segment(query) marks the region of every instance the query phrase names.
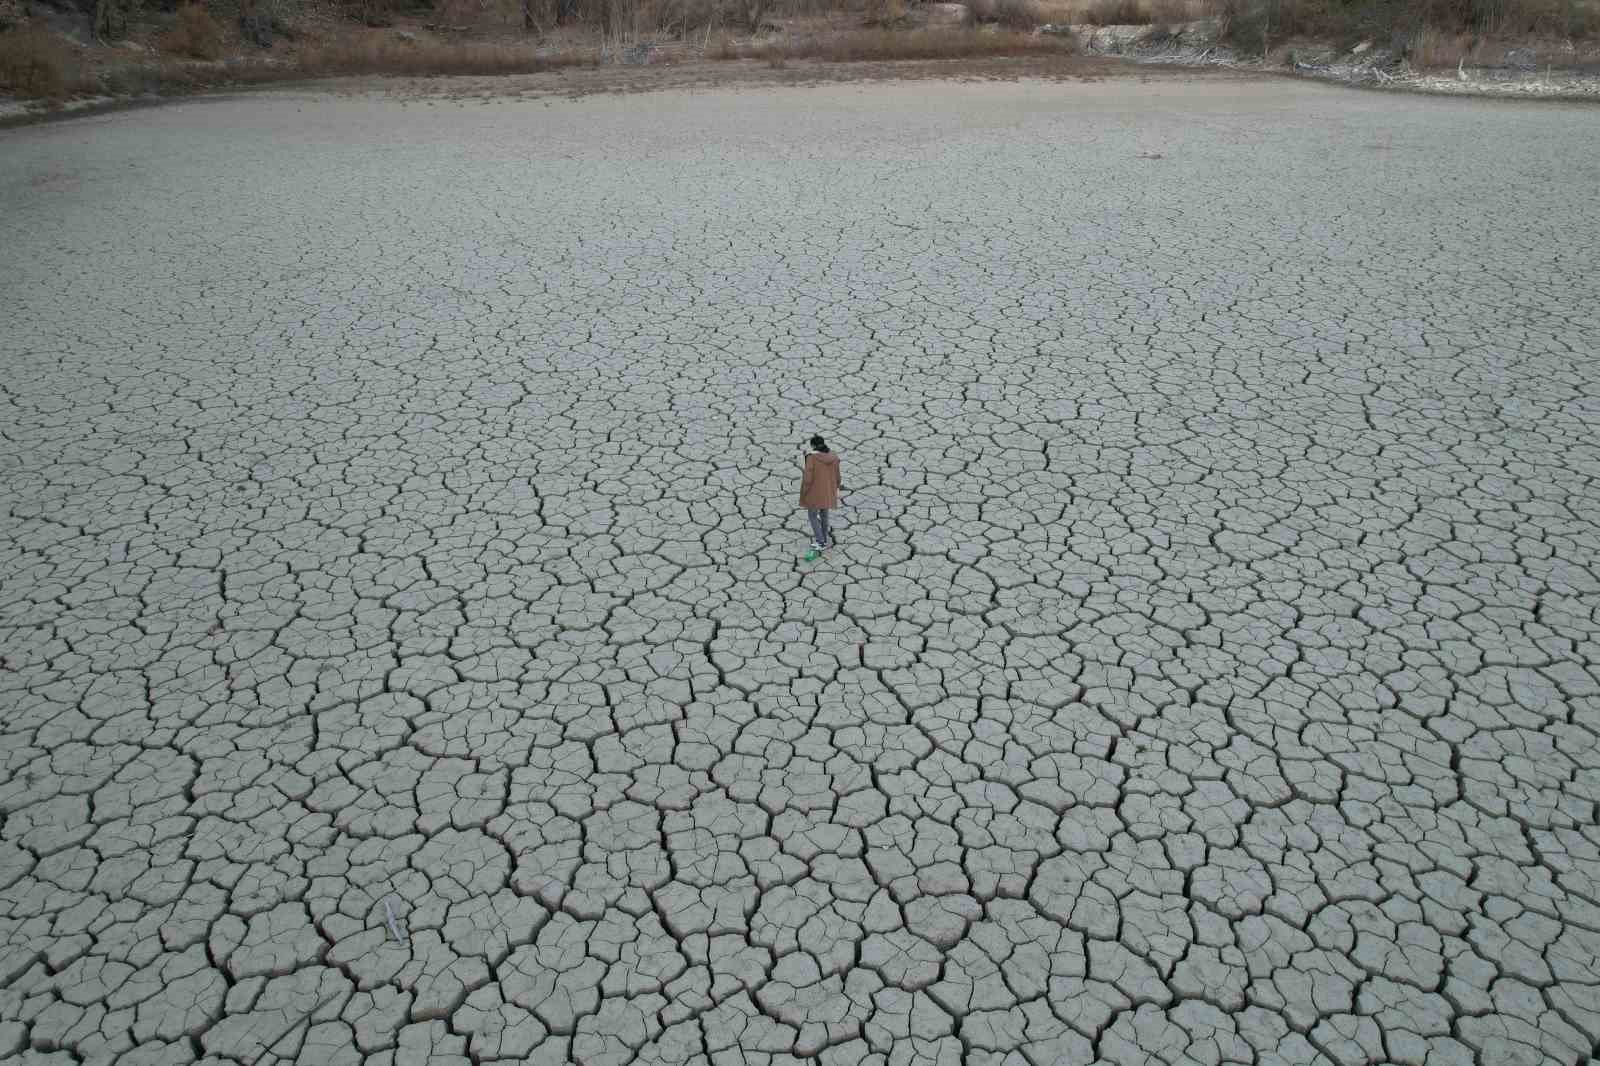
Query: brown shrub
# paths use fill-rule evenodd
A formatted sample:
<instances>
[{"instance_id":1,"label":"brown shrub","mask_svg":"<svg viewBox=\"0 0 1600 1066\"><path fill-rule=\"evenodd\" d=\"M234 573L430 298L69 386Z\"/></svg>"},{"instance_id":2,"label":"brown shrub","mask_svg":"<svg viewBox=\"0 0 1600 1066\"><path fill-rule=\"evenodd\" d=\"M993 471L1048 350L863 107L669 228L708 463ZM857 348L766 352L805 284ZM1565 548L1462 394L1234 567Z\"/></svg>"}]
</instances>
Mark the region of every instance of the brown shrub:
<instances>
[{"instance_id":1,"label":"brown shrub","mask_svg":"<svg viewBox=\"0 0 1600 1066\"><path fill-rule=\"evenodd\" d=\"M76 55L65 42L38 26L27 25L0 34L0 89L9 90L21 96L48 99L60 99L82 89L84 77L81 65Z\"/></svg>"},{"instance_id":2,"label":"brown shrub","mask_svg":"<svg viewBox=\"0 0 1600 1066\"><path fill-rule=\"evenodd\" d=\"M160 43L165 50L198 59L213 60L220 58L224 52L222 29L200 3L186 4L178 10L173 28L163 36Z\"/></svg>"}]
</instances>

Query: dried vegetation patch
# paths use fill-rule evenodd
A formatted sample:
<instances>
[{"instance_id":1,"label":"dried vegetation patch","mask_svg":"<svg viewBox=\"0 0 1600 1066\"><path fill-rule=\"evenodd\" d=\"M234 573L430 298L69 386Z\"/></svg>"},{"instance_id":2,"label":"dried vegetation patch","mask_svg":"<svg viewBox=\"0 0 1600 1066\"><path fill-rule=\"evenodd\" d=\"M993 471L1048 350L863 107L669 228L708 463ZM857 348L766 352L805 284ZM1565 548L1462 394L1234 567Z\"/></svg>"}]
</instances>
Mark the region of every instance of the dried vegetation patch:
<instances>
[{"instance_id":1,"label":"dried vegetation patch","mask_svg":"<svg viewBox=\"0 0 1600 1066\"><path fill-rule=\"evenodd\" d=\"M188 0L174 9L172 0L31 0L32 8L1 0L0 93L56 102L76 96L158 94L332 75L510 75L610 64L638 65L689 60L761 60L778 69L793 60L840 62L997 59L1072 54L1079 46L1066 27L1147 27L1156 36L1210 18L1222 40L1242 54L1261 56L1308 39L1346 48L1366 40L1420 69L1439 69L1505 55L1509 38L1538 38L1520 52L1541 68L1585 40L1600 42L1600 0L968 0L960 4L910 3L906 0ZM60 31L67 24L79 26L76 44Z\"/></svg>"},{"instance_id":2,"label":"dried vegetation patch","mask_svg":"<svg viewBox=\"0 0 1600 1066\"><path fill-rule=\"evenodd\" d=\"M26 26L0 34L0 89L7 89L25 97L57 99L84 88L82 65L73 48L62 39L37 26Z\"/></svg>"},{"instance_id":3,"label":"dried vegetation patch","mask_svg":"<svg viewBox=\"0 0 1600 1066\"><path fill-rule=\"evenodd\" d=\"M740 45L725 41L716 48L715 59L759 59L775 63L797 58L839 62L989 58L1042 55L1072 55L1077 49L1070 37L1037 36L1014 32L975 33L961 30L910 30L865 29L838 34Z\"/></svg>"}]
</instances>

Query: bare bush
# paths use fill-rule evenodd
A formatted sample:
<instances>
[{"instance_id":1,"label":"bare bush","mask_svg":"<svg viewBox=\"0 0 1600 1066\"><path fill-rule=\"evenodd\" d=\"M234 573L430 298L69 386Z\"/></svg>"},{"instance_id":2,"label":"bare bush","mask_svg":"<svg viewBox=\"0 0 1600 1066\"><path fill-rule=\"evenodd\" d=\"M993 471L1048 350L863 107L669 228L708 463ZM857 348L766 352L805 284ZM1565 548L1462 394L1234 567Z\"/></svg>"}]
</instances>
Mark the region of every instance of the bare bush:
<instances>
[{"instance_id":1,"label":"bare bush","mask_svg":"<svg viewBox=\"0 0 1600 1066\"><path fill-rule=\"evenodd\" d=\"M188 4L178 10L174 26L161 40L162 47L169 52L205 60L214 60L220 58L224 52L222 29L201 4Z\"/></svg>"},{"instance_id":2,"label":"bare bush","mask_svg":"<svg viewBox=\"0 0 1600 1066\"><path fill-rule=\"evenodd\" d=\"M60 99L81 89L84 76L81 65L75 53L61 40L40 27L29 24L0 34L0 88L25 97L49 99Z\"/></svg>"},{"instance_id":3,"label":"bare bush","mask_svg":"<svg viewBox=\"0 0 1600 1066\"><path fill-rule=\"evenodd\" d=\"M730 18L730 13L719 0L657 0L651 7L650 16L646 21L654 31L680 37L714 27L734 24Z\"/></svg>"}]
</instances>

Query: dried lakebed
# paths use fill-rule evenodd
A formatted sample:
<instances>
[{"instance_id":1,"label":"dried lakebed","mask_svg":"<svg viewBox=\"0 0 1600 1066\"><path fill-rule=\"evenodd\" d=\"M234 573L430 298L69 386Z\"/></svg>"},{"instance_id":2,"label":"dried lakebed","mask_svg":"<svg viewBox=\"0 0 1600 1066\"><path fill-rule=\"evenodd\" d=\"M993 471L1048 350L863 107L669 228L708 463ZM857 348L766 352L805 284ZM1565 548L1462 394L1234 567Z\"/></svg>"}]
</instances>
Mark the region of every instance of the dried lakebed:
<instances>
[{"instance_id":1,"label":"dried lakebed","mask_svg":"<svg viewBox=\"0 0 1600 1066\"><path fill-rule=\"evenodd\" d=\"M1302 83L1171 79L1151 83L879 84L471 103L267 92L0 133L0 653L0 1056L24 1063L927 1063L1583 1064L1600 1043L1600 447L1599 124L1587 110L1354 93ZM837 551L810 565L795 497L798 442L820 430L842 451L847 492Z\"/></svg>"}]
</instances>

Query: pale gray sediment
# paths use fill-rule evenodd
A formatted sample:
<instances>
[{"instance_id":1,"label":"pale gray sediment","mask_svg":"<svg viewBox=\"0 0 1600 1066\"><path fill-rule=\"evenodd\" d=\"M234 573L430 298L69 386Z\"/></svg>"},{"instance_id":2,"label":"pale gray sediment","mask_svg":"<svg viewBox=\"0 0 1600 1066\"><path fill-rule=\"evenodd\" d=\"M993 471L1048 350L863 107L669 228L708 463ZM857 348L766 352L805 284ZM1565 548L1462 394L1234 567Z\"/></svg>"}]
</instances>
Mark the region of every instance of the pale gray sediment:
<instances>
[{"instance_id":1,"label":"pale gray sediment","mask_svg":"<svg viewBox=\"0 0 1600 1066\"><path fill-rule=\"evenodd\" d=\"M1600 485L1599 127L1585 110L1346 92L1301 82L882 84L460 103L263 92L0 133L0 1004L0 1054L21 1063L786 1063L1470 1063L1583 1064L1600 1043ZM796 493L798 444L823 431L845 458L839 548L812 565Z\"/></svg>"}]
</instances>

